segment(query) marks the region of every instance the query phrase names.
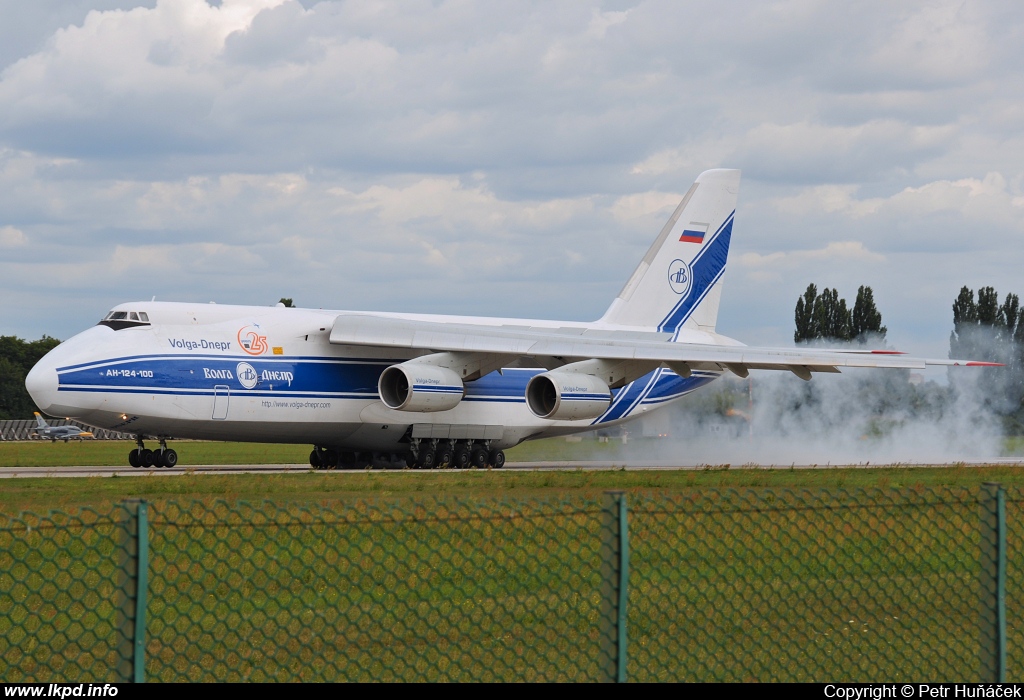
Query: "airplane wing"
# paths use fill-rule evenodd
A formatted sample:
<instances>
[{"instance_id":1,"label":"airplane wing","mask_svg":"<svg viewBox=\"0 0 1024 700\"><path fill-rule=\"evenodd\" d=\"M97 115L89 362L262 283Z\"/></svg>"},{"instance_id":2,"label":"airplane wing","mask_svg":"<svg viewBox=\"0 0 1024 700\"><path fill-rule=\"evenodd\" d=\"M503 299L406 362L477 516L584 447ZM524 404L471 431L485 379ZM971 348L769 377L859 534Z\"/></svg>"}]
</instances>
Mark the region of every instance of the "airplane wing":
<instances>
[{"instance_id":1,"label":"airplane wing","mask_svg":"<svg viewBox=\"0 0 1024 700\"><path fill-rule=\"evenodd\" d=\"M807 380L813 372L838 372L840 367L864 367L920 369L930 365L1000 366L996 363L949 359L928 359L911 357L892 351L796 348L768 348L671 342L671 334L654 332L603 330L580 327L557 328L457 323L397 318L368 314L342 314L336 317L330 336L331 344L374 346L449 352L497 355L512 359L521 357L550 358L565 362L587 359L633 361L642 364L665 365L685 375L692 369L728 370L740 376L747 376L748 369L787 370Z\"/></svg>"}]
</instances>

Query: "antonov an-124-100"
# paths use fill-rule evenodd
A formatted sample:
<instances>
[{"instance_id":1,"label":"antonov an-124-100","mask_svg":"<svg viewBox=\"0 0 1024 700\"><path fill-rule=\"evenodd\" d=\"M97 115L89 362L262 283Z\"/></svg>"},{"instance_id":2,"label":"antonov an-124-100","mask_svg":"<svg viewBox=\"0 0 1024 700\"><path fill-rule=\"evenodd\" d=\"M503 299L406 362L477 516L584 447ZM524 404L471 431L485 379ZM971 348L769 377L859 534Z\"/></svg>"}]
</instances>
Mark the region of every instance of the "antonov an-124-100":
<instances>
[{"instance_id":1,"label":"antonov an-124-100","mask_svg":"<svg viewBox=\"0 0 1024 700\"><path fill-rule=\"evenodd\" d=\"M750 370L784 370L808 380L816 372L838 372L843 367L922 368L928 365L988 365L979 361L918 359L890 351L749 347L715 332L722 282L732 236L740 171L721 169L703 172L687 192L606 313L594 323L163 302L119 304L95 326L54 347L29 373L25 385L41 411L101 428L131 433L138 438L128 460L135 467L174 467L179 457L166 443L172 438L311 444L310 465L315 468L383 466L442 467L502 467L505 449L529 439L567 435L617 425L667 405L728 372L745 378ZM158 449L145 448L145 439L158 441Z\"/></svg>"}]
</instances>

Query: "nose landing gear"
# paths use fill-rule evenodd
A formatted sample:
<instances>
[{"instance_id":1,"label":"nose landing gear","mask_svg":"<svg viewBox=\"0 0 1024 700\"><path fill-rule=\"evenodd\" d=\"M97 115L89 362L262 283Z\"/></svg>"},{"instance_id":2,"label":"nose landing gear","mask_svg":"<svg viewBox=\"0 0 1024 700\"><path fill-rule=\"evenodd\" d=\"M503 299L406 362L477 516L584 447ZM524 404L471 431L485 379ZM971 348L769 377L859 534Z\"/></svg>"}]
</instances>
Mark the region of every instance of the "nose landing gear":
<instances>
[{"instance_id":1,"label":"nose landing gear","mask_svg":"<svg viewBox=\"0 0 1024 700\"><path fill-rule=\"evenodd\" d=\"M130 465L135 468L165 467L172 468L178 464L178 458L176 451L166 446L166 438L160 438L158 451L145 448L142 436L138 435L136 439L137 448L129 452L128 460Z\"/></svg>"}]
</instances>

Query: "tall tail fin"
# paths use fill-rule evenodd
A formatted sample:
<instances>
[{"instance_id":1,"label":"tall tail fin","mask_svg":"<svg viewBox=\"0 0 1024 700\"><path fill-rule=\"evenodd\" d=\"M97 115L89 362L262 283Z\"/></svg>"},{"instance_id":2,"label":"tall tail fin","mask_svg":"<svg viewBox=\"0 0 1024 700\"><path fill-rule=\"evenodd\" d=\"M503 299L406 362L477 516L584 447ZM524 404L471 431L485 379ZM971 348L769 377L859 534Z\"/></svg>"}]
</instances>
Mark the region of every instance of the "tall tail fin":
<instances>
[{"instance_id":1,"label":"tall tail fin","mask_svg":"<svg viewBox=\"0 0 1024 700\"><path fill-rule=\"evenodd\" d=\"M34 412L36 419L38 428L44 428L48 427L48 425L39 412Z\"/></svg>"},{"instance_id":2,"label":"tall tail fin","mask_svg":"<svg viewBox=\"0 0 1024 700\"><path fill-rule=\"evenodd\" d=\"M639 327L674 333L683 327L714 332L721 294L721 280L727 261L740 178L740 170L715 169L703 172L690 188L629 280L601 319L606 323Z\"/></svg>"}]
</instances>

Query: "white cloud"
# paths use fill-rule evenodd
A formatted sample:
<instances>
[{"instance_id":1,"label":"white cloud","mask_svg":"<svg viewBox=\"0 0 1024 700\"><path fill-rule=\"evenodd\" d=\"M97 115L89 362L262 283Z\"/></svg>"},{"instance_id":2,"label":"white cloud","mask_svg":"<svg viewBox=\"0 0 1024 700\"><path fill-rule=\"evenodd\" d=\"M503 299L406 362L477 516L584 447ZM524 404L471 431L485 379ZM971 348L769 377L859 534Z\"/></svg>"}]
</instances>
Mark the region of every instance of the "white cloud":
<instances>
[{"instance_id":1,"label":"white cloud","mask_svg":"<svg viewBox=\"0 0 1024 700\"><path fill-rule=\"evenodd\" d=\"M617 221L624 222L644 217L649 217L653 215L663 215L666 220L671 213L681 200L681 194L660 192L642 192L618 197L612 205L611 212Z\"/></svg>"},{"instance_id":2,"label":"white cloud","mask_svg":"<svg viewBox=\"0 0 1024 700\"><path fill-rule=\"evenodd\" d=\"M609 28L624 23L628 17L630 11L612 11L604 12L594 9L591 20L589 24L586 32L588 36L599 39L603 39L606 35Z\"/></svg>"},{"instance_id":3,"label":"white cloud","mask_svg":"<svg viewBox=\"0 0 1024 700\"><path fill-rule=\"evenodd\" d=\"M896 22L870 54L870 62L879 74L897 75L912 80L933 84L942 84L970 79L986 69L991 59L992 45L971 4L959 2L939 2L905 7L903 21Z\"/></svg>"},{"instance_id":4,"label":"white cloud","mask_svg":"<svg viewBox=\"0 0 1024 700\"><path fill-rule=\"evenodd\" d=\"M855 185L826 185L807 188L794 195L777 199L772 203L780 212L789 215L802 216L818 214L832 214L857 220L875 216L890 221L910 221L939 214L955 215L954 223L995 224L1004 225L1024 238L1024 197L1013 192L1005 176L997 172L990 172L982 178L965 178L957 180L941 180L914 187L908 187L887 197L858 198L859 187Z\"/></svg>"},{"instance_id":5,"label":"white cloud","mask_svg":"<svg viewBox=\"0 0 1024 700\"><path fill-rule=\"evenodd\" d=\"M0 227L0 247L15 247L27 245L28 239L24 232L19 229L9 225Z\"/></svg>"},{"instance_id":6,"label":"white cloud","mask_svg":"<svg viewBox=\"0 0 1024 700\"><path fill-rule=\"evenodd\" d=\"M592 206L588 198L531 202L513 202L501 201L483 185L465 186L458 177L419 179L405 186L374 185L357 194L340 188L331 188L330 193L339 199L339 212L373 212L380 222L390 225L434 219L440 227L449 229L468 225L481 232L493 232L513 227L547 227L561 224L582 213L590 211Z\"/></svg>"},{"instance_id":7,"label":"white cloud","mask_svg":"<svg viewBox=\"0 0 1024 700\"><path fill-rule=\"evenodd\" d=\"M852 267L875 268L888 262L885 256L871 251L858 241L840 241L830 243L819 249L782 252L778 251L767 254L752 252L743 253L737 256L736 264L750 280L761 282L772 282L798 275L813 278L814 269Z\"/></svg>"},{"instance_id":8,"label":"white cloud","mask_svg":"<svg viewBox=\"0 0 1024 700\"><path fill-rule=\"evenodd\" d=\"M804 189L795 195L777 199L772 203L781 212L788 215L802 216L812 213L842 213L855 219L877 212L882 203L881 198L857 199L856 194L859 189L857 185L822 185Z\"/></svg>"},{"instance_id":9,"label":"white cloud","mask_svg":"<svg viewBox=\"0 0 1024 700\"><path fill-rule=\"evenodd\" d=\"M885 174L895 169L905 169L907 160L917 160L939 151L954 139L958 131L956 125L915 125L885 118L852 125L830 125L806 120L794 123L761 123L727 140L715 138L681 148L670 148L656 153L633 165L630 172L637 175L659 175L699 167L710 167L707 163L730 162L754 177L804 180L822 177L845 180L856 174Z\"/></svg>"}]
</instances>

